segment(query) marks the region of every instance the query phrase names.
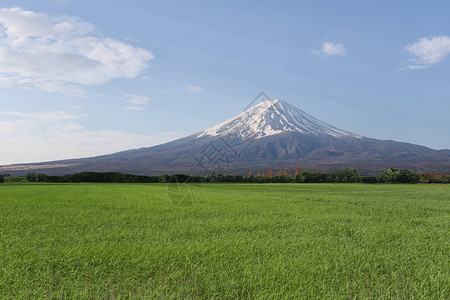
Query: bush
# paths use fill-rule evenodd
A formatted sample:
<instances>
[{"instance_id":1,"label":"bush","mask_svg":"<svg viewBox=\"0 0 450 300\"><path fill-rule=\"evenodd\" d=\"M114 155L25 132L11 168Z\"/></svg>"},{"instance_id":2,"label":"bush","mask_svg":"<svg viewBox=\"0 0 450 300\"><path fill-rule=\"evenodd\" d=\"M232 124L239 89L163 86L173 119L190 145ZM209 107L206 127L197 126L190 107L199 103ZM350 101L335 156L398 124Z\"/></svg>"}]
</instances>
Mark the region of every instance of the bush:
<instances>
[{"instance_id":1,"label":"bush","mask_svg":"<svg viewBox=\"0 0 450 300\"><path fill-rule=\"evenodd\" d=\"M326 174L324 174L307 170L305 170L300 173L303 178L305 183L322 183L326 181Z\"/></svg>"},{"instance_id":2,"label":"bush","mask_svg":"<svg viewBox=\"0 0 450 300\"><path fill-rule=\"evenodd\" d=\"M281 175L279 175L274 178L275 180L275 182L280 183L288 183L293 182L292 176L291 178L289 175L283 174Z\"/></svg>"},{"instance_id":3,"label":"bush","mask_svg":"<svg viewBox=\"0 0 450 300\"><path fill-rule=\"evenodd\" d=\"M335 172L332 174L332 178L333 182L340 183L354 183L359 181L359 176L358 171L354 168L345 168L345 169Z\"/></svg>"},{"instance_id":4,"label":"bush","mask_svg":"<svg viewBox=\"0 0 450 300\"><path fill-rule=\"evenodd\" d=\"M364 176L360 178L360 180L362 183L373 184L378 183L378 178L374 176Z\"/></svg>"},{"instance_id":5,"label":"bush","mask_svg":"<svg viewBox=\"0 0 450 300\"><path fill-rule=\"evenodd\" d=\"M17 182L26 182L27 180L26 181L26 176L6 176L2 179L4 179L4 182L12 182L10 183Z\"/></svg>"},{"instance_id":6,"label":"bush","mask_svg":"<svg viewBox=\"0 0 450 300\"><path fill-rule=\"evenodd\" d=\"M298 173L294 178L294 182L299 183L303 183L305 179L303 175L300 173Z\"/></svg>"},{"instance_id":7,"label":"bush","mask_svg":"<svg viewBox=\"0 0 450 300\"><path fill-rule=\"evenodd\" d=\"M450 177L436 177L434 178L429 178L427 181L427 183L442 184L450 183Z\"/></svg>"},{"instance_id":8,"label":"bush","mask_svg":"<svg viewBox=\"0 0 450 300\"><path fill-rule=\"evenodd\" d=\"M393 168L386 170L383 174L380 181L384 183L419 183L420 181L420 176L417 174L409 170L404 170L392 169Z\"/></svg>"},{"instance_id":9,"label":"bush","mask_svg":"<svg viewBox=\"0 0 450 300\"><path fill-rule=\"evenodd\" d=\"M400 170L396 175L396 182L399 183L419 183L420 181L420 176L417 174L409 170Z\"/></svg>"}]
</instances>

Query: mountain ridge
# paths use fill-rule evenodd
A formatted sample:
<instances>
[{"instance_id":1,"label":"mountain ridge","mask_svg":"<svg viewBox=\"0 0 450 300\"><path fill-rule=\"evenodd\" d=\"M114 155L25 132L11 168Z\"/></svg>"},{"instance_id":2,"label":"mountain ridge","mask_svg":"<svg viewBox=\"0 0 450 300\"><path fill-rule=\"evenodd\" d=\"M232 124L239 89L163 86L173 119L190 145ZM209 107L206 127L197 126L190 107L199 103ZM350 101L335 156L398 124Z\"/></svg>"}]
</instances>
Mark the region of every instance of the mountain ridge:
<instances>
[{"instance_id":1,"label":"mountain ridge","mask_svg":"<svg viewBox=\"0 0 450 300\"><path fill-rule=\"evenodd\" d=\"M62 160L50 162L14 165L0 167L0 173L23 174L29 172L42 172L48 175L63 175L85 171L107 172L112 171L142 175L155 175L179 173L194 175L203 175L213 172L244 174L250 169L257 170L282 167L286 169L301 167L321 171L332 171L345 167L356 167L364 174L377 174L388 168L410 169L417 172L429 172L450 173L450 150L434 150L423 146L388 140L377 140L352 133L335 127L317 119L285 101L277 99L263 101L232 118L207 129L180 139L151 147L123 151L111 154L87 158Z\"/></svg>"}]
</instances>

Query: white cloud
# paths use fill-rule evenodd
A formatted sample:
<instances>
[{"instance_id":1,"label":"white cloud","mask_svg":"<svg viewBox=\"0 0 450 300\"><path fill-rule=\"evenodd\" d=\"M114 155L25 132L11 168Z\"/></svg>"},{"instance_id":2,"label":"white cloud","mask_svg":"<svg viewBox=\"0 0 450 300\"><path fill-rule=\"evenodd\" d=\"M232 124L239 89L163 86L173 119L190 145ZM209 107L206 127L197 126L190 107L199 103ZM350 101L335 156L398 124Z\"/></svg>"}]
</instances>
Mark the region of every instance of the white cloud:
<instances>
[{"instance_id":1,"label":"white cloud","mask_svg":"<svg viewBox=\"0 0 450 300\"><path fill-rule=\"evenodd\" d=\"M197 93L203 91L204 89L200 87L191 85L188 85L186 88L187 91L191 93Z\"/></svg>"},{"instance_id":2,"label":"white cloud","mask_svg":"<svg viewBox=\"0 0 450 300\"><path fill-rule=\"evenodd\" d=\"M126 102L135 105L143 105L147 104L150 100L150 98L149 97L134 95L125 95L126 99L127 98Z\"/></svg>"},{"instance_id":3,"label":"white cloud","mask_svg":"<svg viewBox=\"0 0 450 300\"><path fill-rule=\"evenodd\" d=\"M41 112L39 113L32 113L13 111L0 111L0 118L4 119L9 117L20 118L33 119L37 119L43 121L62 121L79 119L81 117L73 115L72 115L62 111Z\"/></svg>"},{"instance_id":4,"label":"white cloud","mask_svg":"<svg viewBox=\"0 0 450 300\"><path fill-rule=\"evenodd\" d=\"M152 136L117 130L89 130L82 125L82 120L86 117L82 115L74 115L66 112L56 111L34 113L14 111L0 111L0 159L0 165L5 164L47 161L63 159L87 157L105 154L135 148L146 147L166 142L178 137L175 133L163 133L157 136Z\"/></svg>"},{"instance_id":5,"label":"white cloud","mask_svg":"<svg viewBox=\"0 0 450 300\"><path fill-rule=\"evenodd\" d=\"M413 62L413 64L401 69L408 69L412 70L423 69L429 66L437 63L441 61L450 54L450 36L433 36L431 37L426 37L419 39L412 44L408 45L404 48L406 52L412 56L411 62Z\"/></svg>"},{"instance_id":6,"label":"white cloud","mask_svg":"<svg viewBox=\"0 0 450 300\"><path fill-rule=\"evenodd\" d=\"M37 134L41 133L39 125L45 127L51 124L56 124L63 125L72 124L76 120L80 119L83 117L69 114L65 112L59 111L32 113L13 111L0 111L0 136L21 136L27 133L32 133Z\"/></svg>"},{"instance_id":7,"label":"white cloud","mask_svg":"<svg viewBox=\"0 0 450 300\"><path fill-rule=\"evenodd\" d=\"M150 51L110 38L95 33L93 25L70 16L54 17L45 14L22 10L21 8L12 8L0 9L0 85L4 87L11 87L64 93L76 96L85 96L85 86L104 84L112 79L121 78L135 78L148 68L148 62L154 57Z\"/></svg>"},{"instance_id":8,"label":"white cloud","mask_svg":"<svg viewBox=\"0 0 450 300\"><path fill-rule=\"evenodd\" d=\"M144 108L136 106L126 106L121 109L128 110L139 111L143 111L144 109Z\"/></svg>"},{"instance_id":9,"label":"white cloud","mask_svg":"<svg viewBox=\"0 0 450 300\"><path fill-rule=\"evenodd\" d=\"M342 43L324 42L320 50L314 50L313 52L316 54L322 54L335 56L336 55L343 55L346 53L346 49Z\"/></svg>"},{"instance_id":10,"label":"white cloud","mask_svg":"<svg viewBox=\"0 0 450 300\"><path fill-rule=\"evenodd\" d=\"M408 65L410 66L403 67L398 70L416 70L423 69L427 68L427 66L421 65Z\"/></svg>"}]
</instances>

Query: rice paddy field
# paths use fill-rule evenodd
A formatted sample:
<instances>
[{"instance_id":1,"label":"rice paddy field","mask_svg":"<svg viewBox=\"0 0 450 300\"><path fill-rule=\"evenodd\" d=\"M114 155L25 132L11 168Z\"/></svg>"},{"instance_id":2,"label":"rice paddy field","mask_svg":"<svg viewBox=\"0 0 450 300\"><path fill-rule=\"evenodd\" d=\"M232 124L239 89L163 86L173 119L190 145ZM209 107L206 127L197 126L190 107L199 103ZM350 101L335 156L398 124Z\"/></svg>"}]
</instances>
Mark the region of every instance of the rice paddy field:
<instances>
[{"instance_id":1,"label":"rice paddy field","mask_svg":"<svg viewBox=\"0 0 450 300\"><path fill-rule=\"evenodd\" d=\"M450 185L374 185L352 184L206 184L199 186L156 184L1 184L0 189L0 299L7 299L450 299Z\"/></svg>"}]
</instances>

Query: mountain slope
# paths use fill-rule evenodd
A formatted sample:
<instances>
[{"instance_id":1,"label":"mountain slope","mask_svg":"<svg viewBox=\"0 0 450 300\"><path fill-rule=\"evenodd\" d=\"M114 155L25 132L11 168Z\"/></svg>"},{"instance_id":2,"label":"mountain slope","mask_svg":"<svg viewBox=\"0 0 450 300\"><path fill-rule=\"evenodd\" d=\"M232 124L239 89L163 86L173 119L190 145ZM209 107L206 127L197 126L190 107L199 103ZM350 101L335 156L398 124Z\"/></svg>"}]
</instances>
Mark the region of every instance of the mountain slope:
<instances>
[{"instance_id":1,"label":"mountain slope","mask_svg":"<svg viewBox=\"0 0 450 300\"><path fill-rule=\"evenodd\" d=\"M250 138L260 138L287 132L299 132L304 134L329 135L336 137L342 137L347 136L360 137L360 136L350 133L327 124L311 116L299 109L279 99L264 101L245 111L232 119L225 121L200 133L197 137L208 136L225 136L231 133L240 136L245 139Z\"/></svg>"},{"instance_id":2,"label":"mountain slope","mask_svg":"<svg viewBox=\"0 0 450 300\"><path fill-rule=\"evenodd\" d=\"M388 168L406 168L420 172L431 172L450 173L450 150L434 150L422 146L392 141L385 141L368 138L333 127L309 115L297 108L281 100L262 102L231 119L193 135L157 146L125 151L113 154L89 158L0 167L0 173L22 174L32 172L60 175L85 171L114 171L127 173L151 175L181 173L206 175L212 172L235 173L246 173L250 168L254 171L282 167L290 170L299 167L325 171L330 171L350 166L359 168L362 173L369 174L378 173Z\"/></svg>"}]
</instances>

